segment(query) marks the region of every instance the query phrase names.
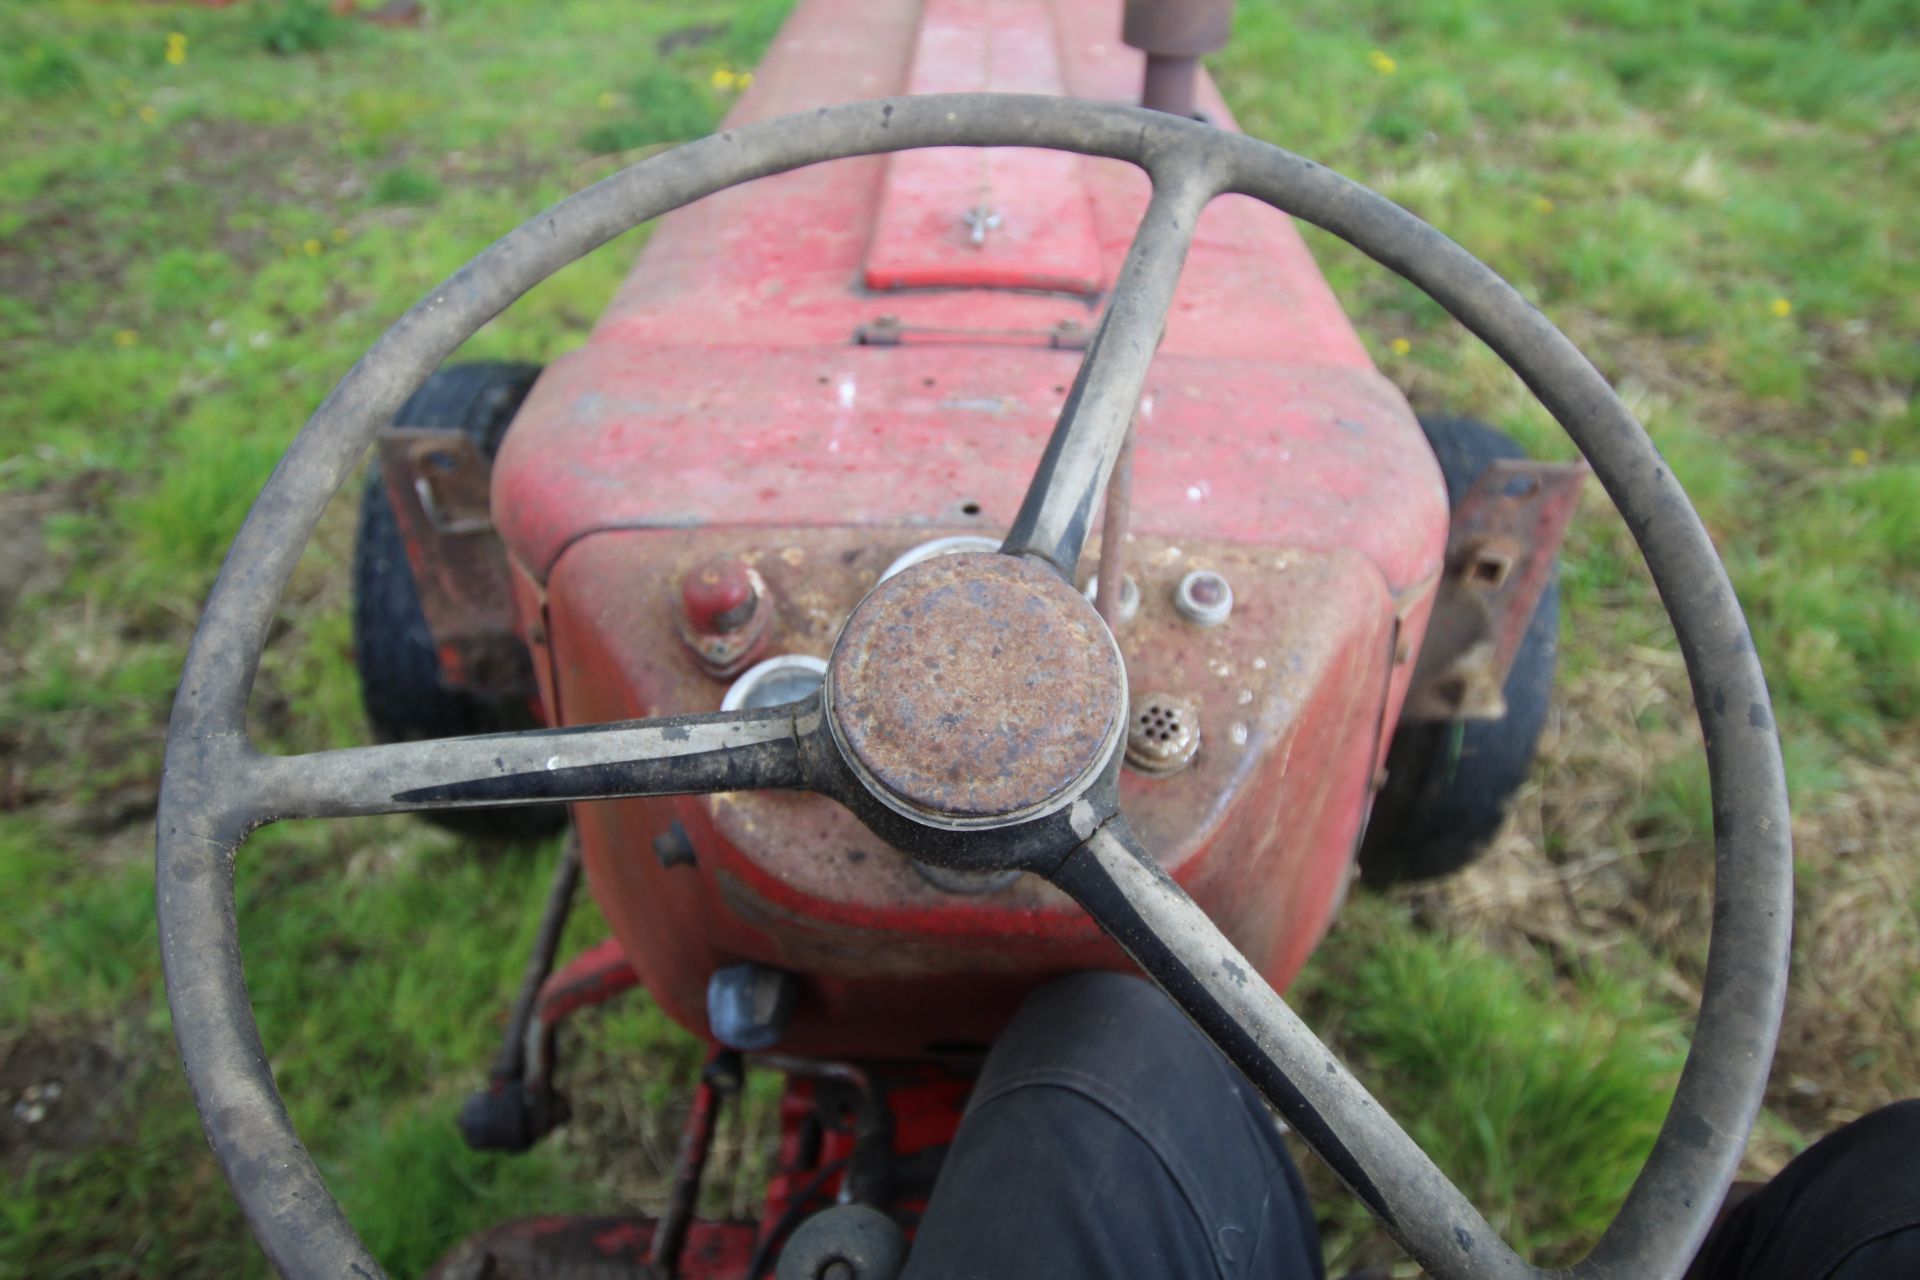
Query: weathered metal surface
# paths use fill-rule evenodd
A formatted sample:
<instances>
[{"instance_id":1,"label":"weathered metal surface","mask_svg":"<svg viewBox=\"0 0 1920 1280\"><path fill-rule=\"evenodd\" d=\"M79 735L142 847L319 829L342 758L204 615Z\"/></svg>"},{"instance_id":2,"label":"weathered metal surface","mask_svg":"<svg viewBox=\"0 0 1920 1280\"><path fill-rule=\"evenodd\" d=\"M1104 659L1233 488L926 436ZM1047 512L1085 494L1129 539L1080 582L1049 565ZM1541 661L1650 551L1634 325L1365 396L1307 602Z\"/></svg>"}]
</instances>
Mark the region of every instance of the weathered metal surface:
<instances>
[{"instance_id":1,"label":"weathered metal surface","mask_svg":"<svg viewBox=\"0 0 1920 1280\"><path fill-rule=\"evenodd\" d=\"M1098 572L1089 578L1083 589L1083 595L1096 604L1096 611L1101 611L1111 627L1123 626L1137 616L1141 600L1139 583L1131 573L1123 574L1112 616L1108 616L1099 606L1101 580ZM1114 544L1102 541L1102 559L1106 558L1106 549Z\"/></svg>"},{"instance_id":2,"label":"weathered metal surface","mask_svg":"<svg viewBox=\"0 0 1920 1280\"><path fill-rule=\"evenodd\" d=\"M377 438L381 472L405 547L423 612L440 660L442 680L449 685L501 697L531 697L535 690L527 648L520 635L507 556L489 515L491 465L481 448L463 433L387 426Z\"/></svg>"},{"instance_id":3,"label":"weathered metal surface","mask_svg":"<svg viewBox=\"0 0 1920 1280\"><path fill-rule=\"evenodd\" d=\"M1587 470L1584 464L1556 464L1505 458L1490 465L1453 511L1445 570L1411 681L1402 716L1417 720L1498 719L1507 713L1503 689L1530 621L1553 572L1554 561L1577 503Z\"/></svg>"},{"instance_id":4,"label":"weathered metal surface","mask_svg":"<svg viewBox=\"0 0 1920 1280\"><path fill-rule=\"evenodd\" d=\"M764 587L753 570L735 557L717 556L689 572L682 581L681 600L683 621L690 630L699 635L719 635L741 630L752 618L764 598Z\"/></svg>"},{"instance_id":5,"label":"weathered metal surface","mask_svg":"<svg viewBox=\"0 0 1920 1280\"><path fill-rule=\"evenodd\" d=\"M986 287L1093 294L1104 285L1101 258L1081 177L1081 158L1064 153L998 148L977 150L927 149L891 157L873 215L874 232L864 261L864 281L871 290ZM928 0L922 10L906 92L917 94L978 91L1059 94L1064 92L1051 5L1045 0Z\"/></svg>"},{"instance_id":6,"label":"weathered metal surface","mask_svg":"<svg viewBox=\"0 0 1920 1280\"><path fill-rule=\"evenodd\" d=\"M1176 772L1190 762L1201 746L1201 728L1198 710L1192 703L1175 695L1156 693L1147 695L1130 708L1125 762L1146 773L1158 775Z\"/></svg>"},{"instance_id":7,"label":"weathered metal surface","mask_svg":"<svg viewBox=\"0 0 1920 1280\"><path fill-rule=\"evenodd\" d=\"M1199 84L1199 56L1223 48L1230 32L1233 0L1127 0L1123 13L1122 38L1126 44L1147 54L1139 102L1142 106L1179 115L1191 115L1196 109Z\"/></svg>"},{"instance_id":8,"label":"weathered metal surface","mask_svg":"<svg viewBox=\"0 0 1920 1280\"><path fill-rule=\"evenodd\" d=\"M634 271L584 347L554 362L523 408L496 464L496 516L522 564L543 580L562 549L593 529L644 526L1008 526L1071 382L1078 356L1045 345L1063 320L1090 331L1148 198L1145 176L1127 163L1074 156L1101 292L1074 296L1000 288L905 290L878 299L860 287L893 157L838 162L762 180L660 220ZM1289 219L1243 197L1222 196L1202 214L1147 387L1134 467L1134 530L1173 539L1360 550L1399 593L1438 570L1445 541L1447 497L1434 460L1401 394L1377 374ZM903 88L914 53L918 7L910 0L830 0L800 5L733 116L734 123L808 110L837 96L875 96ZM1130 102L1138 91L1142 55L1118 42L1119 5L1060 2L1048 6L1064 92ZM895 318L900 346L860 346L851 336L882 314ZM1232 127L1225 105L1205 82L1200 99L1211 120ZM975 253L957 217L973 198L952 211L956 252Z\"/></svg>"},{"instance_id":9,"label":"weathered metal surface","mask_svg":"<svg viewBox=\"0 0 1920 1280\"><path fill-rule=\"evenodd\" d=\"M702 799L617 802L575 808L594 895L658 1001L690 1026L703 1026L706 978L719 965L750 959L807 975L786 1047L807 1053L913 1054L935 1041L991 1038L1035 981L1072 968L1121 964L1120 954L1053 887L1030 875L989 893L958 895L940 889L841 807L816 796L733 793ZM1395 606L1363 557L1135 537L1127 559L1142 585L1140 614L1116 633L1133 693L1177 691L1197 708L1208 738L1185 770L1161 778L1123 770L1122 807L1165 867L1207 905L1265 975L1284 986L1322 933L1342 891L1382 736ZM779 614L769 651L828 655L847 618L895 556L940 530L746 529L622 531L588 538L565 555L549 584L558 702L583 722L718 705L726 685L705 676L675 639L671 611L682 573L712 554L741 555L764 577ZM1227 625L1201 630L1179 618L1172 603L1173 586L1193 568L1215 569L1236 583L1237 608ZM700 857L667 869L647 850L677 819Z\"/></svg>"},{"instance_id":10,"label":"weathered metal surface","mask_svg":"<svg viewBox=\"0 0 1920 1280\"><path fill-rule=\"evenodd\" d=\"M1122 39L1128 46L1151 53L1192 56L1213 52L1225 46L1231 30L1233 0L1125 0L1122 21Z\"/></svg>"},{"instance_id":11,"label":"weathered metal surface","mask_svg":"<svg viewBox=\"0 0 1920 1280\"><path fill-rule=\"evenodd\" d=\"M638 976L614 940L603 940L575 956L542 983L535 1009L535 1022L544 1027L556 1027L581 1009L600 1004L634 987L638 982Z\"/></svg>"},{"instance_id":12,"label":"weathered metal surface","mask_svg":"<svg viewBox=\"0 0 1920 1280\"><path fill-rule=\"evenodd\" d=\"M743 1082L743 1064L739 1053L722 1050L713 1052L704 1068L683 1126L682 1138L676 1161L672 1193L646 1254L647 1280L679 1280L686 1243L698 1204L698 1199L722 1104L729 1097L739 1095Z\"/></svg>"},{"instance_id":13,"label":"weathered metal surface","mask_svg":"<svg viewBox=\"0 0 1920 1280\"><path fill-rule=\"evenodd\" d=\"M1077 578L1079 560L1113 468L1148 398L1148 382L1198 221L1215 193L1211 178L1197 161L1167 161L1155 169L1153 196L1133 238L1087 356L1076 371L1046 445L1008 530L1005 551L1046 559L1061 573Z\"/></svg>"},{"instance_id":14,"label":"weathered metal surface","mask_svg":"<svg viewBox=\"0 0 1920 1280\"><path fill-rule=\"evenodd\" d=\"M1088 585L1097 612L1110 628L1116 628L1138 612L1138 583L1126 571L1125 560L1127 533L1130 525L1132 461L1138 422L1136 414L1121 442L1108 482L1102 509L1101 552L1096 573Z\"/></svg>"},{"instance_id":15,"label":"weathered metal surface","mask_svg":"<svg viewBox=\"0 0 1920 1280\"><path fill-rule=\"evenodd\" d=\"M517 557L543 580L564 548L597 528L734 525L1005 528L1018 506L1074 374L1074 354L1034 348L980 345L868 347L843 343L836 348L675 351L638 344L601 364L596 349L552 362L503 447L496 469L495 512ZM1153 414L1141 423L1134 460L1132 528L1143 535L1305 547L1351 547L1375 562L1396 592L1421 581L1441 567L1448 505L1436 462L1398 392L1371 373L1163 355L1148 377ZM572 459L564 469L543 462L557 452ZM541 415L562 404L566 423Z\"/></svg>"},{"instance_id":16,"label":"weathered metal surface","mask_svg":"<svg viewBox=\"0 0 1920 1280\"><path fill-rule=\"evenodd\" d=\"M541 992L551 973L561 934L571 911L581 868L577 840L569 839L554 873L540 925L485 1089L464 1102L458 1124L467 1143L477 1150L523 1151L565 1116L565 1106L552 1094L550 1069L540 1056L551 1042L547 1035L529 1036Z\"/></svg>"},{"instance_id":17,"label":"weathered metal surface","mask_svg":"<svg viewBox=\"0 0 1920 1280\"><path fill-rule=\"evenodd\" d=\"M1200 627L1220 626L1230 618L1234 599L1231 585L1225 577L1214 571L1195 570L1183 577L1174 590L1175 609L1187 622Z\"/></svg>"},{"instance_id":18,"label":"weathered metal surface","mask_svg":"<svg viewBox=\"0 0 1920 1280\"><path fill-rule=\"evenodd\" d=\"M764 584L755 570L734 557L718 556L691 569L682 579L679 616L681 638L703 668L718 678L740 674L762 654L774 612Z\"/></svg>"},{"instance_id":19,"label":"weathered metal surface","mask_svg":"<svg viewBox=\"0 0 1920 1280\"><path fill-rule=\"evenodd\" d=\"M973 553L936 557L886 580L855 608L835 647L827 678L827 713L837 739L866 780L898 808L952 822L998 820L1033 813L1097 772L1108 756L1125 708L1125 683L1119 654L1098 616L1073 587L1040 564L1008 555Z\"/></svg>"}]
</instances>

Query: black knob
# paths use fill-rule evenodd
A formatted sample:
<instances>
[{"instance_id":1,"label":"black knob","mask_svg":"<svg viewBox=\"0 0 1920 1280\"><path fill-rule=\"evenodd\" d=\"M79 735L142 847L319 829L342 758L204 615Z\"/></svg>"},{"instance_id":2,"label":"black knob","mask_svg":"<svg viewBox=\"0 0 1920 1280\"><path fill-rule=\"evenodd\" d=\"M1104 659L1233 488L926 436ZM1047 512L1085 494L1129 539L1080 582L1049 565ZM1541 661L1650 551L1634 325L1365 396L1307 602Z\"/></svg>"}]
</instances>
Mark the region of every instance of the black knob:
<instances>
[{"instance_id":1,"label":"black knob","mask_svg":"<svg viewBox=\"0 0 1920 1280\"><path fill-rule=\"evenodd\" d=\"M776 1280L893 1280L903 1268L909 1251L903 1231L887 1214L866 1205L848 1204L825 1210L808 1219L794 1233L779 1257Z\"/></svg>"}]
</instances>

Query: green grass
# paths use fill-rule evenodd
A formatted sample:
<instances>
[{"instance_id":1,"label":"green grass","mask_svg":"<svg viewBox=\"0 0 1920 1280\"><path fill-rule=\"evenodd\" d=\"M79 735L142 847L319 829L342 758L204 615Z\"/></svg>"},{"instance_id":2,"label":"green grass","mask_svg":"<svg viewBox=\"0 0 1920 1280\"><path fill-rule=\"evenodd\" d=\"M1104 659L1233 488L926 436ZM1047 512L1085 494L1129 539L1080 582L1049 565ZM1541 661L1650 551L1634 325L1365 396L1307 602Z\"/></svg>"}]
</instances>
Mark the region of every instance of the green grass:
<instances>
[{"instance_id":1,"label":"green grass","mask_svg":"<svg viewBox=\"0 0 1920 1280\"><path fill-rule=\"evenodd\" d=\"M30 908L0 918L0 1059L65 1077L81 1132L11 1150L0 1190L0 1276L258 1274L265 1270L207 1153L177 1064L157 970L147 821L162 731L188 628L231 535L296 424L391 317L502 230L606 170L578 140L613 115L601 95L638 115L662 76L699 90L669 136L703 133L728 98L707 84L716 57L751 65L739 39L771 28L747 3L718 6L736 22L723 50L690 48L668 66L649 61L658 34L715 16L712 4L656 5L638 19L622 4L460 6L423 32L389 32L331 19L323 4L255 5L229 11L74 3L0 13L0 106L11 122L0 160L0 501L48 496L56 509L35 531L52 571L13 605L0 713L11 786L29 802L0 817L0 885ZM406 821L271 832L250 846L240 874L242 933L263 1034L298 1124L364 1237L395 1274L416 1274L466 1232L514 1213L617 1204L593 1165L559 1142L517 1161L470 1154L450 1124L461 1097L481 1079L543 895L552 847L485 855ZM364 741L339 590L345 541L338 527L310 552L287 605L302 623L268 652L255 712L268 739L290 749ZM553 355L585 330L632 258L632 238L553 279L471 347L476 354ZM638 1001L597 1025L596 1038L644 1057L655 1102L679 1095L695 1069L689 1042ZM586 910L569 942L591 942L604 927ZM171 32L186 35L184 62L166 60ZM69 1061L73 1045L99 1046L97 1060Z\"/></svg>"},{"instance_id":2,"label":"green grass","mask_svg":"<svg viewBox=\"0 0 1920 1280\"><path fill-rule=\"evenodd\" d=\"M1920 708L1920 607L1912 586L1920 424L1910 393L1920 372L1920 270L1907 206L1920 180L1920 150L1911 143L1920 50L1891 31L1911 32L1912 6L1635 3L1546 5L1512 2L1361 6L1337 22L1316 6L1241 6L1237 42L1220 58L1223 82L1248 129L1365 178L1495 264L1580 338L1588 337L1604 371L1654 393L1648 424L1725 546L1778 692L1824 731L1869 750ZM1381 351L1385 367L1413 384L1415 402L1484 413L1538 448L1566 450L1540 409L1434 306L1319 235L1314 241L1365 330L1370 313L1398 313L1413 323L1405 358ZM1571 611L1637 570L1620 532L1580 532L1570 552ZM1313 66L1314 94L1263 87L1273 67Z\"/></svg>"},{"instance_id":3,"label":"green grass","mask_svg":"<svg viewBox=\"0 0 1920 1280\"><path fill-rule=\"evenodd\" d=\"M1541 966L1490 955L1472 943L1416 929L1405 912L1373 900L1357 903L1295 994L1321 1014L1316 1028L1345 1044L1354 1067L1514 1247L1539 1261L1566 1263L1578 1258L1576 1242L1592 1240L1609 1221L1652 1144L1685 1049L1684 1026L1672 1012L1650 1004L1628 976L1610 967L1559 978ZM1365 1211L1355 1203L1327 1196L1336 1224L1334 1270L1364 1232Z\"/></svg>"},{"instance_id":4,"label":"green grass","mask_svg":"<svg viewBox=\"0 0 1920 1280\"><path fill-rule=\"evenodd\" d=\"M0 1149L0 1276L258 1275L262 1270L205 1148L173 1055L152 930L149 816L167 708L186 637L226 543L296 425L394 315L503 230L645 149L708 130L780 20L777 0L441 4L419 31L338 21L316 2L232 7L49 0L0 16L0 557L0 627L0 886L0 1066L66 1078L81 1098L60 1131ZM1920 1050L1920 890L1911 786L1920 693L1920 249L1909 211L1920 182L1920 19L1910 3L1244 0L1216 72L1247 129L1358 176L1433 221L1508 275L1583 344L1638 408L1726 553L1773 681L1800 813L1801 959L1781 1079L1771 1104L1762 1140L1786 1151L1906 1077ZM1564 562L1566 714L1602 742L1541 778L1548 860L1617 851L1626 895L1589 909L1583 943L1512 946L1426 900L1355 902L1302 981L1302 1006L1511 1237L1555 1259L1578 1253L1615 1204L1671 1089L1704 918L1667 911L1695 891L1711 813L1674 668L1628 700L1621 673L1666 644L1636 551L1596 497L1576 524ZM632 1187L608 1152L568 1138L515 1162L466 1153L450 1117L483 1068L540 899L552 848L488 855L396 819L267 832L241 858L241 924L266 1042L298 1123L360 1231L397 1273L416 1271L467 1230L511 1213L620 1204ZM1421 407L1482 415L1555 457L1567 447L1521 386L1434 306L1323 234L1313 246L1383 366ZM275 746L305 750L362 740L342 601L348 518L333 515L296 576L255 697L258 731ZM470 343L471 355L549 358L580 339L632 261L632 235L544 284ZM659 1115L696 1069L688 1041L638 1000L595 1021L582 1073ZM1341 1258L1382 1256L1351 1205L1329 1202ZM717 40L658 56L656 37L722 16L732 24ZM1879 966L1837 970L1849 931L1874 939ZM1584 826L1569 818L1596 788L1612 799ZM571 942L602 928L586 911Z\"/></svg>"}]
</instances>

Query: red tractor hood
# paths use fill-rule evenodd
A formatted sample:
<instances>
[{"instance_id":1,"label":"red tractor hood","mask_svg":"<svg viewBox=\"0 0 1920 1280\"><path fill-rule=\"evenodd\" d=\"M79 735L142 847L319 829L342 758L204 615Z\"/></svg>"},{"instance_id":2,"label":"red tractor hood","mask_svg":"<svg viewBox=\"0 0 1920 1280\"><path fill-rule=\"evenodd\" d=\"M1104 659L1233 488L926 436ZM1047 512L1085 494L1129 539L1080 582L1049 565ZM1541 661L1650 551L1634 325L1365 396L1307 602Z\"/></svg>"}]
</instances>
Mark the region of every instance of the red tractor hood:
<instances>
[{"instance_id":1,"label":"red tractor hood","mask_svg":"<svg viewBox=\"0 0 1920 1280\"><path fill-rule=\"evenodd\" d=\"M661 220L629 278L584 347L549 366L509 432L494 471L493 512L513 560L546 710L563 724L715 709L726 686L696 664L676 629L680 582L717 552L754 566L775 604L769 651L825 657L850 612L895 555L935 535L1003 532L1018 506L1149 195L1144 175L1123 163L1036 151L951 149L828 163L722 192ZM1402 396L1374 369L1289 219L1244 197L1223 197L1204 213L1140 411L1128 557L1143 603L1117 631L1135 701L1163 692L1187 699L1203 729L1192 763L1170 776L1123 771L1122 804L1150 849L1276 986L1291 980L1334 912L1440 569L1449 529L1446 495L1434 458ZM937 885L828 799L740 794L577 806L575 819L593 892L645 985L675 1019L701 1030L708 976L744 959L800 974L804 989L786 1045L797 1053L908 1056L991 1037L1029 986L1050 973L1125 961L1075 905L1033 876L973 897ZM836 101L922 90L1021 90L1126 101L1140 86L1141 56L1122 45L1116 0L805 0L767 54L734 124ZM1195 568L1225 573L1236 597L1230 623L1201 629L1176 614L1174 586ZM1201 105L1222 128L1232 117L1203 78Z\"/></svg>"},{"instance_id":2,"label":"red tractor hood","mask_svg":"<svg viewBox=\"0 0 1920 1280\"><path fill-rule=\"evenodd\" d=\"M1076 342L1094 323L1149 195L1145 175L1121 162L1039 151L947 149L829 163L730 189L661 220L628 280L585 345L551 365L518 418L495 469L495 516L516 562L543 582L563 550L597 529L657 527L854 525L1004 528L1016 507L1079 360ZM1204 214L1149 387L1137 449L1133 529L1142 534L1361 551L1396 596L1437 571L1448 515L1437 468L1400 393L1377 373L1289 219L1245 197L1224 197ZM1040 91L1122 101L1137 95L1141 55L1119 43L1119 5L1075 0L929 0L923 17L912 0L817 0L795 12L730 121L736 124L846 99L935 90ZM1203 109L1224 128L1233 120L1209 82L1202 85Z\"/></svg>"}]
</instances>

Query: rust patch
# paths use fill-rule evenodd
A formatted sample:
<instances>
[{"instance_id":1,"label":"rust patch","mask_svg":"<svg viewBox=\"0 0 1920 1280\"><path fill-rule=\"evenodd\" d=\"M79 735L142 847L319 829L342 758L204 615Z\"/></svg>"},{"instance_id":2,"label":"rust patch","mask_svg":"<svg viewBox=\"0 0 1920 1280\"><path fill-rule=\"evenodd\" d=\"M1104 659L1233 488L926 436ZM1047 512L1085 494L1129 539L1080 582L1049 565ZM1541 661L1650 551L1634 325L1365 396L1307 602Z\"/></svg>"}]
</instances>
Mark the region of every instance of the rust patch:
<instances>
[{"instance_id":1,"label":"rust patch","mask_svg":"<svg viewBox=\"0 0 1920 1280\"><path fill-rule=\"evenodd\" d=\"M531 697L535 686L527 646L519 632L508 559L491 521L489 506L491 463L476 442L457 432L388 426L379 433L376 446L390 504L405 543L420 602L447 684L497 697Z\"/></svg>"},{"instance_id":2,"label":"rust patch","mask_svg":"<svg viewBox=\"0 0 1920 1280\"><path fill-rule=\"evenodd\" d=\"M1097 613L1068 583L1035 562L994 554L945 555L913 567L880 585L854 612L834 652L829 675L831 714L843 747L868 778L895 800L917 811L960 821L1008 817L1040 807L1091 774L1104 760L1124 708L1124 675L1116 649Z\"/></svg>"},{"instance_id":3,"label":"rust patch","mask_svg":"<svg viewBox=\"0 0 1920 1280\"><path fill-rule=\"evenodd\" d=\"M1403 710L1403 718L1413 720L1498 719L1506 713L1503 687L1536 607L1552 575L1552 566L1577 503L1587 470L1584 464L1555 464L1505 458L1492 464L1453 511L1446 567Z\"/></svg>"}]
</instances>

